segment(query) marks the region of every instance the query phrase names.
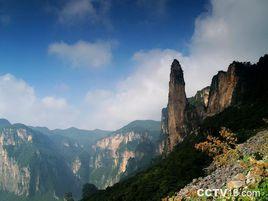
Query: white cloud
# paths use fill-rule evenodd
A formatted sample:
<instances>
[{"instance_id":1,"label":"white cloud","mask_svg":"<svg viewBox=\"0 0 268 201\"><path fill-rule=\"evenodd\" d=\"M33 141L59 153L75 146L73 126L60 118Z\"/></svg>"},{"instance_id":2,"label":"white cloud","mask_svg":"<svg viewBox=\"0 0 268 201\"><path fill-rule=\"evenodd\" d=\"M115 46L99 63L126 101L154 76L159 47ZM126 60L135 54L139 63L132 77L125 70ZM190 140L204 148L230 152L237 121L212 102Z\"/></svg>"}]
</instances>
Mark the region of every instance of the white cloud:
<instances>
[{"instance_id":1,"label":"white cloud","mask_svg":"<svg viewBox=\"0 0 268 201\"><path fill-rule=\"evenodd\" d=\"M17 78L10 74L5 74L7 75L0 76L0 115L2 118L6 118L14 122L18 122L27 124L32 125L41 125L47 126L52 128L61 127L68 127L74 123L77 118L77 113L76 109L68 105L67 101L63 98L49 97L45 97L41 99L37 97L33 88L28 84L24 81Z\"/></svg>"},{"instance_id":2,"label":"white cloud","mask_svg":"<svg viewBox=\"0 0 268 201\"><path fill-rule=\"evenodd\" d=\"M134 72L118 83L114 90L101 90L89 91L85 96L85 102L80 105L70 106L67 101L61 98L50 97L40 98L36 97L34 89L26 83L10 75L0 76L0 115L13 121L36 125L55 127L64 127L75 126L85 128L95 128L116 129L133 120L140 119L160 119L161 108L167 104L170 66L173 58L177 58L181 63L185 73L186 88L188 96L194 94L197 90L210 84L211 78L219 70L226 70L229 63L236 59L242 61L249 60L255 62L258 58L268 52L268 28L267 24L268 14L265 10L268 6L268 1L264 0L253 1L249 0L229 0L221 1L211 0L211 11L200 16L196 21L194 34L189 45L189 55L182 55L179 51L167 49L161 50L140 51L134 54L133 58L136 63L133 67ZM50 46L49 52L69 61L73 67L82 66L86 67L93 66L97 67L109 63L111 59L111 47L106 48L107 43L88 43L82 41L72 45L64 43L56 43Z\"/></svg>"},{"instance_id":3,"label":"white cloud","mask_svg":"<svg viewBox=\"0 0 268 201\"><path fill-rule=\"evenodd\" d=\"M75 19L76 20L80 20L89 15L94 19L96 18L96 12L93 6L91 1L87 0L77 0L75 1L71 1L67 2L65 6L62 9L59 14L59 21L62 23L73 23Z\"/></svg>"},{"instance_id":4,"label":"white cloud","mask_svg":"<svg viewBox=\"0 0 268 201\"><path fill-rule=\"evenodd\" d=\"M159 50L155 49L147 52L143 51L137 52L133 57L137 64L135 72L120 82L118 84L114 91L97 90L89 92L86 97L86 100L89 105L89 108L93 108L89 114L90 114L87 118L89 123L97 127L116 128L136 119L155 119L159 120L161 113L161 108L165 106L167 102L167 96L170 64L174 58L182 57L179 53L173 50Z\"/></svg>"},{"instance_id":5,"label":"white cloud","mask_svg":"<svg viewBox=\"0 0 268 201\"><path fill-rule=\"evenodd\" d=\"M110 0L100 0L96 1L92 0L68 0L59 11L58 14L58 21L62 24L73 25L77 25L78 22L89 22L95 24L101 24L107 27L107 28L111 28L111 24L108 16L110 10L111 4Z\"/></svg>"},{"instance_id":6,"label":"white cloud","mask_svg":"<svg viewBox=\"0 0 268 201\"><path fill-rule=\"evenodd\" d=\"M245 0L231 0L221 1L211 0L211 11L201 15L196 21L194 34L189 45L189 55L183 55L174 50L153 50L145 52L139 52L134 55L134 59L138 61L135 72L127 78L119 83L118 87L113 91L107 91L99 96L95 91L90 104L94 103L94 111L90 114L95 118L88 117L94 125L111 128L116 128L136 119L160 119L160 114L161 108L167 104L169 72L172 58L177 58L180 62L184 70L186 85L186 89L188 96L194 95L196 91L210 84L212 76L216 74L218 70L226 70L229 64L234 60L256 62L258 58L268 52L268 28L267 24L268 14L265 9L268 7L268 1L262 0L257 1ZM103 94L109 95L103 97Z\"/></svg>"},{"instance_id":7,"label":"white cloud","mask_svg":"<svg viewBox=\"0 0 268 201\"><path fill-rule=\"evenodd\" d=\"M84 41L79 41L73 44L69 44L62 42L57 42L49 45L48 51L49 53L58 57L68 64L75 68L76 68L85 67L83 68L100 67L106 65L110 63L112 59L112 44L111 42L107 42L99 41L92 43Z\"/></svg>"},{"instance_id":8,"label":"white cloud","mask_svg":"<svg viewBox=\"0 0 268 201\"><path fill-rule=\"evenodd\" d=\"M268 52L268 27L267 23L268 15L267 9L268 5L268 1L264 0L253 1L249 0L227 0L223 1L211 0L211 10L197 18L195 25L195 29L190 46L190 55L184 58L182 61L185 71L187 93L192 96L198 88L210 84L212 76L220 70L226 70L229 64L234 60L256 62L258 58Z\"/></svg>"},{"instance_id":9,"label":"white cloud","mask_svg":"<svg viewBox=\"0 0 268 201\"><path fill-rule=\"evenodd\" d=\"M57 98L49 96L47 97L45 97L41 100L43 104L46 108L51 108L57 110L59 110L67 107L68 106L66 100L62 98L55 99Z\"/></svg>"}]
</instances>

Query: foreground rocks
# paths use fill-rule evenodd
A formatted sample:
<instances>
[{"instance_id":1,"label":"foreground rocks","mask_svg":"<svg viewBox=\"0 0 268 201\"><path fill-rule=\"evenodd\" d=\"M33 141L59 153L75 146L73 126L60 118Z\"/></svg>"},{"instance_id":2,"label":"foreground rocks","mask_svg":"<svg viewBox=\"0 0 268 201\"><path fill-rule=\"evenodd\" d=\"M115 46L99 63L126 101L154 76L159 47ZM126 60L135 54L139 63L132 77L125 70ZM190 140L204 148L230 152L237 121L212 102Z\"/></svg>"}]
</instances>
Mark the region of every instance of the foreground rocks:
<instances>
[{"instance_id":1,"label":"foreground rocks","mask_svg":"<svg viewBox=\"0 0 268 201\"><path fill-rule=\"evenodd\" d=\"M208 169L217 168L208 175L208 176L201 178L194 179L192 182L179 191L173 196L162 199L162 201L172 201L189 200L194 198L196 200L200 199L197 195L197 189L226 189L230 190L237 189L256 189L263 182L267 182L268 174L268 130L265 130L258 133L253 137L246 142L237 146L237 148L229 153L230 160L227 160L227 163L218 168L216 164L212 164ZM250 200L254 200L256 198L250 198ZM211 199L214 200L213 196Z\"/></svg>"}]
</instances>

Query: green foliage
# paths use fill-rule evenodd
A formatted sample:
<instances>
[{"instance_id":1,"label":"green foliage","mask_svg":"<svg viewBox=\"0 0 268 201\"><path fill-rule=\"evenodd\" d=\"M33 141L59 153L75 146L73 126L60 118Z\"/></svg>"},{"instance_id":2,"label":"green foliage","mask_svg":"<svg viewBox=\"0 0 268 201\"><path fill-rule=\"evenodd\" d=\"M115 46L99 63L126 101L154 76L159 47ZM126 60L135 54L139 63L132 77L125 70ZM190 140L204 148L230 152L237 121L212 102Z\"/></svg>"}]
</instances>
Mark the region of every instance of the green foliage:
<instances>
[{"instance_id":1,"label":"green foliage","mask_svg":"<svg viewBox=\"0 0 268 201\"><path fill-rule=\"evenodd\" d=\"M227 108L222 112L212 117L209 117L204 120L202 127L204 131L208 131L210 133L217 133L221 127L225 127L235 132L238 138L239 143L243 142L249 138L257 132L253 130L262 128L267 127L267 123L263 120L268 118L268 104L264 102L259 102L252 104L246 104Z\"/></svg>"},{"instance_id":2,"label":"green foliage","mask_svg":"<svg viewBox=\"0 0 268 201\"><path fill-rule=\"evenodd\" d=\"M260 201L267 201L268 199L268 178L267 178L261 183L260 183L256 190L259 190L261 195L258 199Z\"/></svg>"},{"instance_id":3,"label":"green foliage","mask_svg":"<svg viewBox=\"0 0 268 201\"><path fill-rule=\"evenodd\" d=\"M112 200L121 201L135 200L137 201L144 200L142 201L151 200L160 200L164 196L176 191L177 189L182 187L188 183L194 178L199 176L203 174L202 168L211 161L201 153L195 150L194 145L196 141L202 140L193 136L189 136L165 159L153 167L137 175L119 183L110 188L107 188L104 192L103 190L99 191L90 198L83 200L94 201L109 201L114 201Z\"/></svg>"},{"instance_id":4,"label":"green foliage","mask_svg":"<svg viewBox=\"0 0 268 201\"><path fill-rule=\"evenodd\" d=\"M64 197L64 201L74 201L73 196L71 192L66 192L68 193L65 193Z\"/></svg>"},{"instance_id":5,"label":"green foliage","mask_svg":"<svg viewBox=\"0 0 268 201\"><path fill-rule=\"evenodd\" d=\"M93 184L87 183L83 185L82 193L82 197L84 198L88 198L97 192L98 190L96 186Z\"/></svg>"},{"instance_id":6,"label":"green foliage","mask_svg":"<svg viewBox=\"0 0 268 201\"><path fill-rule=\"evenodd\" d=\"M40 195L30 196L29 197L23 196L18 196L12 193L7 192L3 191L0 191L0 201L63 201L63 199L55 197L52 192L48 192L44 194Z\"/></svg>"},{"instance_id":7,"label":"green foliage","mask_svg":"<svg viewBox=\"0 0 268 201\"><path fill-rule=\"evenodd\" d=\"M207 135L199 135L191 135L186 137L184 141L176 147L172 153L149 169L138 174L132 177L104 190L100 190L90 198L82 200L84 201L125 201L157 201L168 195L172 195L187 184L194 178L204 175L203 168L211 162L211 159L204 154L198 151L194 147L194 145L205 140ZM230 129L237 135L239 142L244 141L256 133L255 129L267 126L263 118L268 118L268 105L263 103L257 103L255 104L247 104L228 108L220 114L207 118L201 126L200 131L202 133L208 133L216 137L221 127L225 127Z\"/></svg>"},{"instance_id":8,"label":"green foliage","mask_svg":"<svg viewBox=\"0 0 268 201\"><path fill-rule=\"evenodd\" d=\"M114 132L115 133L124 133L133 131L137 133L147 133L151 136L159 137L161 129L160 127L160 123L159 121L147 120L137 120L132 122L120 129Z\"/></svg>"},{"instance_id":9,"label":"green foliage","mask_svg":"<svg viewBox=\"0 0 268 201\"><path fill-rule=\"evenodd\" d=\"M3 147L7 152L9 158L13 158L16 163L22 168L26 167L29 169L31 176L29 187L29 193L30 197L38 197L36 190L36 178L39 177L40 181L39 185L40 193L45 196L49 196L47 192L56 192L56 194L62 197L66 190L74 192L77 197L79 193L79 188L80 183L76 179L71 171L62 157L58 152L55 145L47 136L40 133L31 129L24 125L20 124L15 124L0 129L1 135L13 142L3 146ZM18 135L18 130L25 132L25 138ZM31 136L31 140L29 142L26 138ZM50 197L45 200L52 200L53 195ZM1 195L4 196L4 193Z\"/></svg>"}]
</instances>

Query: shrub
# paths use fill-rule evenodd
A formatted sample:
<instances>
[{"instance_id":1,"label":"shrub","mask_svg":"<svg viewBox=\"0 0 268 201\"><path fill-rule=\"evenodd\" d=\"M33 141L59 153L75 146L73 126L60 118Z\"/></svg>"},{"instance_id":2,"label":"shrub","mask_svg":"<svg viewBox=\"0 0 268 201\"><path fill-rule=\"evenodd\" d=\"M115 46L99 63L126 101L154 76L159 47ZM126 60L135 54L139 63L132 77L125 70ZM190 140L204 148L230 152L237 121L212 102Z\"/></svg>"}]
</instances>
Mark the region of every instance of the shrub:
<instances>
[{"instance_id":1,"label":"shrub","mask_svg":"<svg viewBox=\"0 0 268 201\"><path fill-rule=\"evenodd\" d=\"M236 146L237 139L234 133L233 133L229 130L223 127L220 131L220 133L219 131L220 137L216 137L209 135L207 136L207 140L203 142L196 144L195 147L196 149L206 153L210 156L213 157L215 157L219 155L227 153L227 151L228 151L235 148Z\"/></svg>"}]
</instances>

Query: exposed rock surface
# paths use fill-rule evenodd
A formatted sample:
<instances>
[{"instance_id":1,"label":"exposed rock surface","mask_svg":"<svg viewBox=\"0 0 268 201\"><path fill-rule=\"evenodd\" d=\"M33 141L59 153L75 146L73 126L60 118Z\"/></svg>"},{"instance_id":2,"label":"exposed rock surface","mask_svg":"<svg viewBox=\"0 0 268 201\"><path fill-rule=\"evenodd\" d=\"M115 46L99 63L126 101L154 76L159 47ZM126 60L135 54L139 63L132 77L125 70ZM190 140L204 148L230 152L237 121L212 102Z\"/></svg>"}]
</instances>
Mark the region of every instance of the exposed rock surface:
<instances>
[{"instance_id":1,"label":"exposed rock surface","mask_svg":"<svg viewBox=\"0 0 268 201\"><path fill-rule=\"evenodd\" d=\"M77 195L80 183L77 181L65 162L57 152L52 143L47 136L32 130L26 126L21 124L7 125L8 124L0 126L0 189L3 191L17 195L17 196L30 197L41 195L53 192L57 197L62 197L66 189L71 191ZM68 184L72 183L72 185Z\"/></svg>"},{"instance_id":2,"label":"exposed rock surface","mask_svg":"<svg viewBox=\"0 0 268 201\"><path fill-rule=\"evenodd\" d=\"M161 126L162 132L165 137L165 145L163 151L169 153L177 143L181 142L185 136L187 134L192 131L198 126L206 111L206 107L208 103L209 92L210 88L207 87L197 92L197 94L193 97L188 99L186 98L184 77L183 76L183 72L179 62L175 59L171 65L171 69L169 87L169 92L168 103L167 108L162 108Z\"/></svg>"},{"instance_id":3,"label":"exposed rock surface","mask_svg":"<svg viewBox=\"0 0 268 201\"><path fill-rule=\"evenodd\" d=\"M208 86L204 88L198 91L197 91L196 95L190 98L188 98L189 103L196 106L197 105L198 105L202 106L207 107L208 103L210 90L210 86Z\"/></svg>"},{"instance_id":4,"label":"exposed rock surface","mask_svg":"<svg viewBox=\"0 0 268 201\"><path fill-rule=\"evenodd\" d=\"M197 129L202 120L209 116L212 116L223 111L225 109L230 106L239 106L239 104L252 101L254 102L258 101L267 102L268 96L268 82L267 78L268 74L268 55L260 58L259 62L255 64L237 62L233 62L228 68L227 72L220 71L213 78L210 86L198 91L195 96L187 99L185 93L185 83L183 77L183 72L178 61L174 60L171 66L169 89L169 96L167 109L163 109L162 116L162 132L166 139L165 141L167 152L170 152L174 146L183 140L184 136L192 132Z\"/></svg>"},{"instance_id":5,"label":"exposed rock surface","mask_svg":"<svg viewBox=\"0 0 268 201\"><path fill-rule=\"evenodd\" d=\"M267 163L268 155L268 129L260 132L246 142L237 146L236 150L233 151L234 155L232 160L227 160L227 164L217 168L217 169L207 176L202 178L196 178L189 184L179 191L173 196L162 199L164 201L174 201L189 200L198 199L197 194L197 189L224 189L226 188L231 190L235 188L243 188L247 189L254 188L263 180L268 177L268 161ZM261 158L255 159L253 155L256 154L263 156Z\"/></svg>"},{"instance_id":6,"label":"exposed rock surface","mask_svg":"<svg viewBox=\"0 0 268 201\"><path fill-rule=\"evenodd\" d=\"M17 161L13 158L9 157L7 150L3 147L12 146L16 146L16 143L23 143L16 140L16 136L8 136L9 131L5 129L4 129L0 135L0 187L4 190L10 192L12 192L18 195L24 195L28 196L29 194L30 178L31 180L30 174L29 167L25 166L26 167L20 167ZM27 138L25 134L25 130L17 130L17 135L22 141L27 140ZM19 134L24 133L24 136Z\"/></svg>"},{"instance_id":7,"label":"exposed rock surface","mask_svg":"<svg viewBox=\"0 0 268 201\"><path fill-rule=\"evenodd\" d=\"M159 154L158 147L158 143L160 135L160 122L148 121L146 122L152 124L150 129L146 124L142 125L138 125L142 121L136 121L119 130L114 132L113 134L98 141L93 147L95 153L92 157L90 163L91 170L89 179L91 183L93 183L98 187L102 189L111 186L127 175L131 174L141 168L148 166L152 158Z\"/></svg>"},{"instance_id":8,"label":"exposed rock surface","mask_svg":"<svg viewBox=\"0 0 268 201\"><path fill-rule=\"evenodd\" d=\"M209 96L208 107L207 111L209 115L212 115L222 111L227 107L231 105L232 101L233 94L236 86L238 82L238 78L235 73L235 66L231 65L228 70L227 72L220 71L217 75L213 77L211 85L211 88Z\"/></svg>"},{"instance_id":9,"label":"exposed rock surface","mask_svg":"<svg viewBox=\"0 0 268 201\"><path fill-rule=\"evenodd\" d=\"M168 150L172 150L173 147L179 142L183 139L186 133L186 115L185 113L188 102L187 101L185 90L185 84L184 80L183 73L180 63L176 60L174 60L171 66L170 80L169 85L169 94L167 110L168 116L168 133L169 135L167 144L168 148Z\"/></svg>"}]
</instances>

